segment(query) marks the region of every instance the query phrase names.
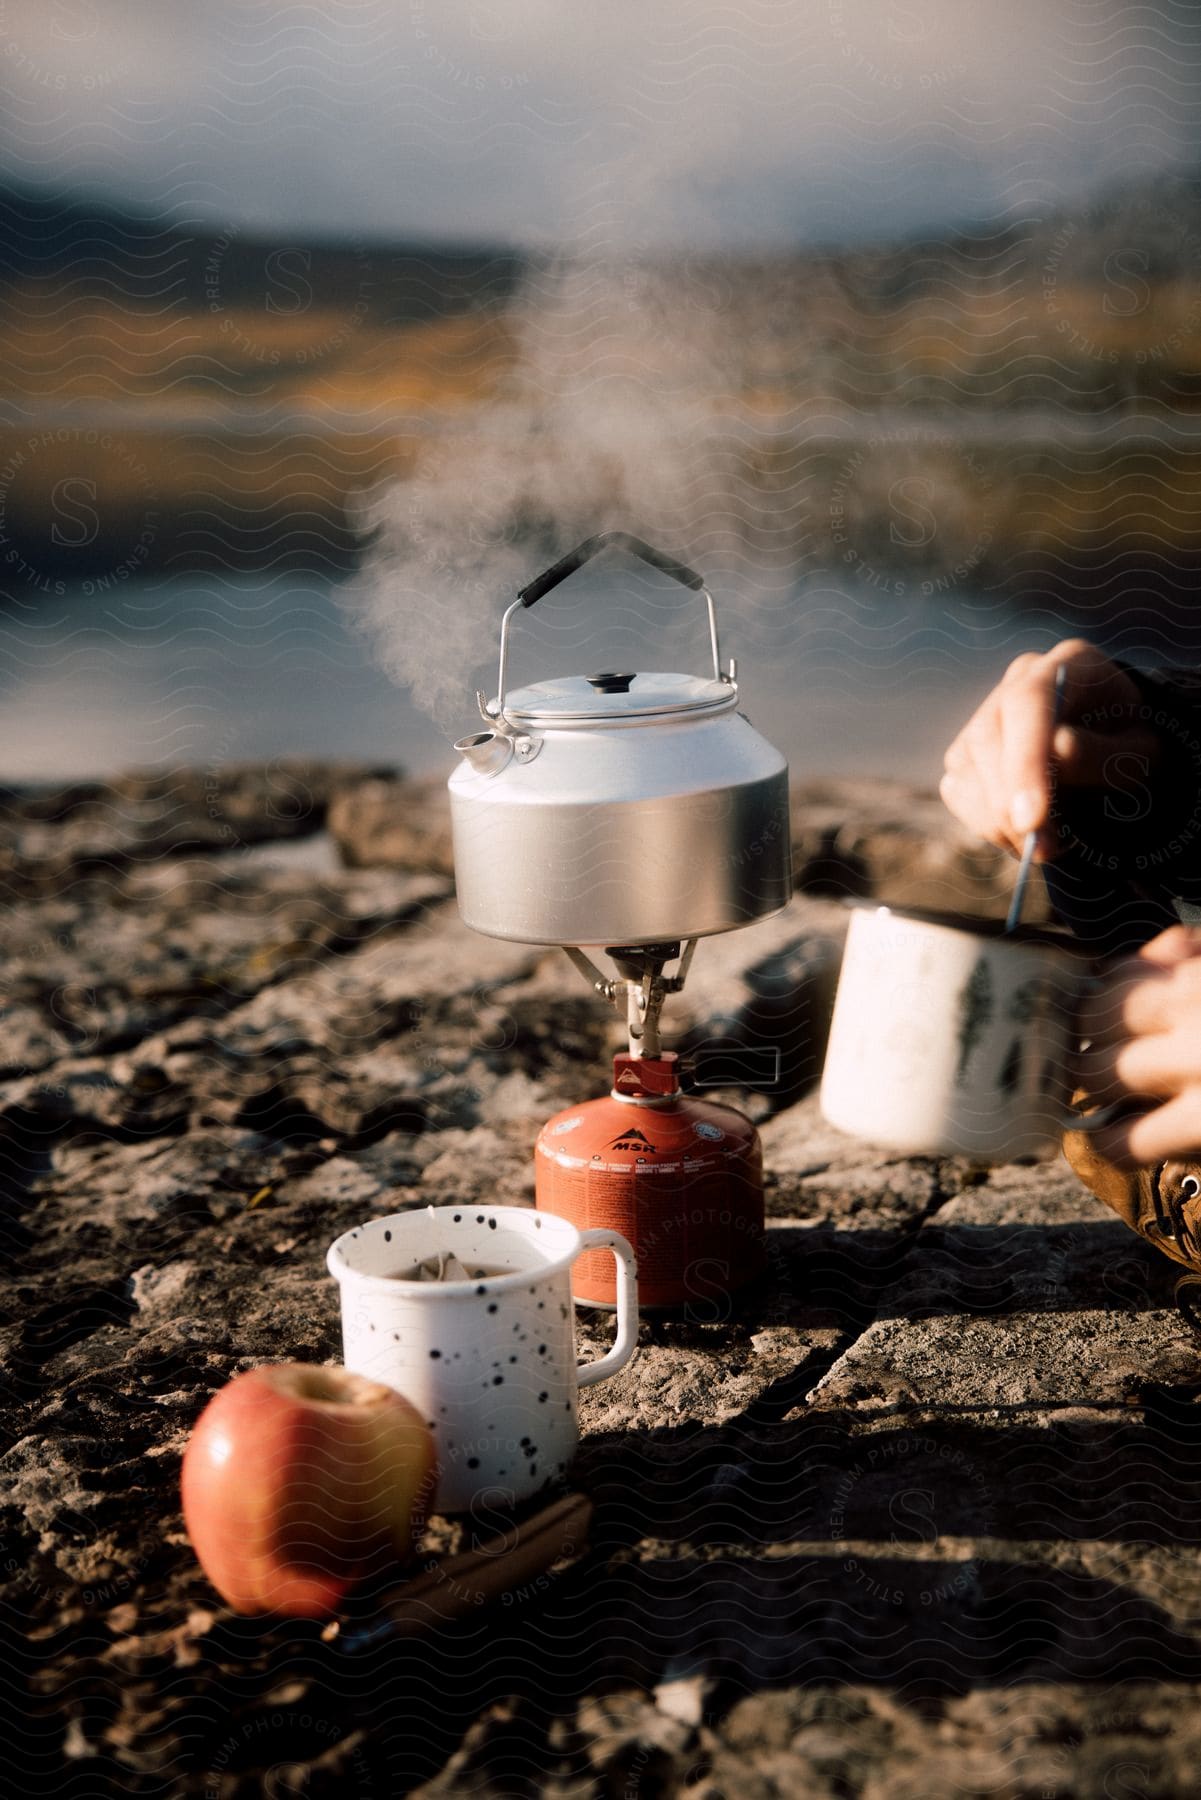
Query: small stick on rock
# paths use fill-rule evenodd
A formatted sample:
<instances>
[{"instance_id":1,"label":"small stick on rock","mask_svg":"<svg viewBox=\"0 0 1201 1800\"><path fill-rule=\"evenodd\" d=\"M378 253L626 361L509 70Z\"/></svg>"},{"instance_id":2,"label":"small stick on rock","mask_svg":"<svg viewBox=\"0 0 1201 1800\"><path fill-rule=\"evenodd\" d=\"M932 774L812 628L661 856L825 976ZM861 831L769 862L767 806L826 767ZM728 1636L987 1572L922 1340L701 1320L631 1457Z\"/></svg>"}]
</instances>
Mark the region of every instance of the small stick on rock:
<instances>
[{"instance_id":1,"label":"small stick on rock","mask_svg":"<svg viewBox=\"0 0 1201 1800\"><path fill-rule=\"evenodd\" d=\"M339 1634L342 1647L355 1653L381 1643L422 1636L499 1600L502 1595L535 1580L560 1559L575 1555L586 1547L593 1508L586 1496L569 1494L478 1548L443 1558L409 1580L398 1584L376 1602L371 1620L345 1626Z\"/></svg>"}]
</instances>

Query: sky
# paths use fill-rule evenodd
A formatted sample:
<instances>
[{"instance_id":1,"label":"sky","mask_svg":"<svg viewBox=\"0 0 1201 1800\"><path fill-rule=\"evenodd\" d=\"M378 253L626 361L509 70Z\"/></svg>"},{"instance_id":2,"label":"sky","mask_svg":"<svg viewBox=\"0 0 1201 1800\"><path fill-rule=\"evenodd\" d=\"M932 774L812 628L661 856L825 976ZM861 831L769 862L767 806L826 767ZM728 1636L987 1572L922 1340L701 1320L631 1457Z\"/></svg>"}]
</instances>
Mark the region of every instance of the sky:
<instances>
[{"instance_id":1,"label":"sky","mask_svg":"<svg viewBox=\"0 0 1201 1800\"><path fill-rule=\"evenodd\" d=\"M1189 166L1201 141L1201 6L1186 0L576 0L0 0L0 148L7 180L50 193L79 188L191 223L323 236L561 243L743 245L833 241L1041 213L1126 179Z\"/></svg>"}]
</instances>

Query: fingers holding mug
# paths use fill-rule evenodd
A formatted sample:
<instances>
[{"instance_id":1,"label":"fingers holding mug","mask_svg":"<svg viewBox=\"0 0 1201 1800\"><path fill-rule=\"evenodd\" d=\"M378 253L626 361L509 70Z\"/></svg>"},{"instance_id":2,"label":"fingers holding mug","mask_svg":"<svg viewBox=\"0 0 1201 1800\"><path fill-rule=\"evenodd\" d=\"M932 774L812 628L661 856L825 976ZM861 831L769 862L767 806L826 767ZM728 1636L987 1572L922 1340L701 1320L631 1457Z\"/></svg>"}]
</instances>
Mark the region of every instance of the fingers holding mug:
<instances>
[{"instance_id":1,"label":"fingers holding mug","mask_svg":"<svg viewBox=\"0 0 1201 1800\"><path fill-rule=\"evenodd\" d=\"M1123 1108L1123 1116L1095 1136L1095 1148L1125 1168L1195 1151L1201 1144L1201 930L1179 925L1159 935L1134 956L1109 964L1083 1003L1079 1021L1083 1042L1078 1058L1078 1076L1092 1103Z\"/></svg>"},{"instance_id":2,"label":"fingers holding mug","mask_svg":"<svg viewBox=\"0 0 1201 1800\"><path fill-rule=\"evenodd\" d=\"M1094 1047L1117 1044L1129 1038L1174 1031L1201 1017L1201 929L1179 925L1157 936L1136 955L1109 962L1083 1000L1079 1022L1081 1037Z\"/></svg>"},{"instance_id":3,"label":"fingers holding mug","mask_svg":"<svg viewBox=\"0 0 1201 1800\"><path fill-rule=\"evenodd\" d=\"M1195 1082L1201 1086L1201 1020L1173 1031L1157 1032L1107 1043L1084 1051L1080 1059L1081 1080L1093 1103L1112 1105L1141 1100L1171 1100Z\"/></svg>"},{"instance_id":4,"label":"fingers holding mug","mask_svg":"<svg viewBox=\"0 0 1201 1800\"><path fill-rule=\"evenodd\" d=\"M1171 1157L1197 1155L1201 1150L1201 1085L1200 1081L1192 1083L1164 1104L1145 1111L1131 1112L1094 1136L1093 1142L1098 1153L1121 1168L1132 1170L1139 1167L1156 1165Z\"/></svg>"}]
</instances>

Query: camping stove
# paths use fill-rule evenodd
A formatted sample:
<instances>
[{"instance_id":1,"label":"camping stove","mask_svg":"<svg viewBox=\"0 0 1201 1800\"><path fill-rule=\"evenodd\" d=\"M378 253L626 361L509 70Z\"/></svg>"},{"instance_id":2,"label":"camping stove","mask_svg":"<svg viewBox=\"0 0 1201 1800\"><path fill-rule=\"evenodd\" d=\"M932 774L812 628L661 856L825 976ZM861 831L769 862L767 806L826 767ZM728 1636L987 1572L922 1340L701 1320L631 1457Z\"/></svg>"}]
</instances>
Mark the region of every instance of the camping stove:
<instances>
[{"instance_id":1,"label":"camping stove","mask_svg":"<svg viewBox=\"0 0 1201 1800\"><path fill-rule=\"evenodd\" d=\"M611 1094L562 1111L543 1126L535 1145L537 1208L566 1217L580 1229L598 1225L620 1232L635 1247L640 1307L645 1310L686 1309L711 1322L727 1316L731 1296L760 1273L763 1265L764 1215L761 1143L753 1123L734 1108L682 1093L679 1056L660 1047L659 1013L666 994L681 989L696 943L693 938L681 954L678 943L609 949L621 978L608 980L577 947L566 951L600 994L628 1011L629 1050L615 1055ZM602 1307L616 1305L614 1258L601 1251L589 1251L574 1266L573 1291L578 1301ZM679 957L677 974L664 978L664 963Z\"/></svg>"},{"instance_id":2,"label":"camping stove","mask_svg":"<svg viewBox=\"0 0 1201 1800\"><path fill-rule=\"evenodd\" d=\"M660 1014L665 998L682 987L698 939L740 927L780 911L791 897L787 764L740 710L735 662L723 662L713 600L697 572L628 534L606 533L590 539L521 589L502 616L496 698L476 695L484 729L457 741L461 760L449 782L458 903L465 922L489 936L562 947L598 994L625 1011L630 1047L615 1059L612 1093L569 1109L548 1122L536 1140L537 1206L582 1226L617 1230L636 1248L642 1307L696 1307L712 1319L724 1316L731 1294L758 1273L764 1257L760 1139L749 1119L728 1107L682 1093L678 1058L660 1046ZM592 557L607 549L624 549L703 598L706 611L710 671L703 676L648 670L560 676L516 690L507 685L511 623ZM614 1303L612 1259L596 1252L576 1263L576 1298L602 1306ZM616 967L606 976L585 951L602 947Z\"/></svg>"}]
</instances>

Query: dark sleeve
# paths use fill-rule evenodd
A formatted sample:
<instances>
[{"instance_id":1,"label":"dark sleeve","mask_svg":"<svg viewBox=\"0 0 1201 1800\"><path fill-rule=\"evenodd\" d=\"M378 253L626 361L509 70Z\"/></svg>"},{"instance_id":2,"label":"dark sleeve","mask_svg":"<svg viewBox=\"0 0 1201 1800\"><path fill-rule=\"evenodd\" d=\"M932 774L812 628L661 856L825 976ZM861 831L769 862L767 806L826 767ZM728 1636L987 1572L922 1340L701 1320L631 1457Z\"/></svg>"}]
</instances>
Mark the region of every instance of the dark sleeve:
<instances>
[{"instance_id":1,"label":"dark sleeve","mask_svg":"<svg viewBox=\"0 0 1201 1800\"><path fill-rule=\"evenodd\" d=\"M1057 914L1104 955L1135 948L1175 922L1201 922L1201 673L1186 670L1142 671L1121 665L1139 689L1140 701L1116 715L1111 707L1079 722L1104 732L1138 724L1156 733L1163 750L1152 772L1144 759L1117 744L1105 785L1088 792L1056 796L1052 819L1061 844L1055 861L1046 868L1048 890Z\"/></svg>"}]
</instances>

